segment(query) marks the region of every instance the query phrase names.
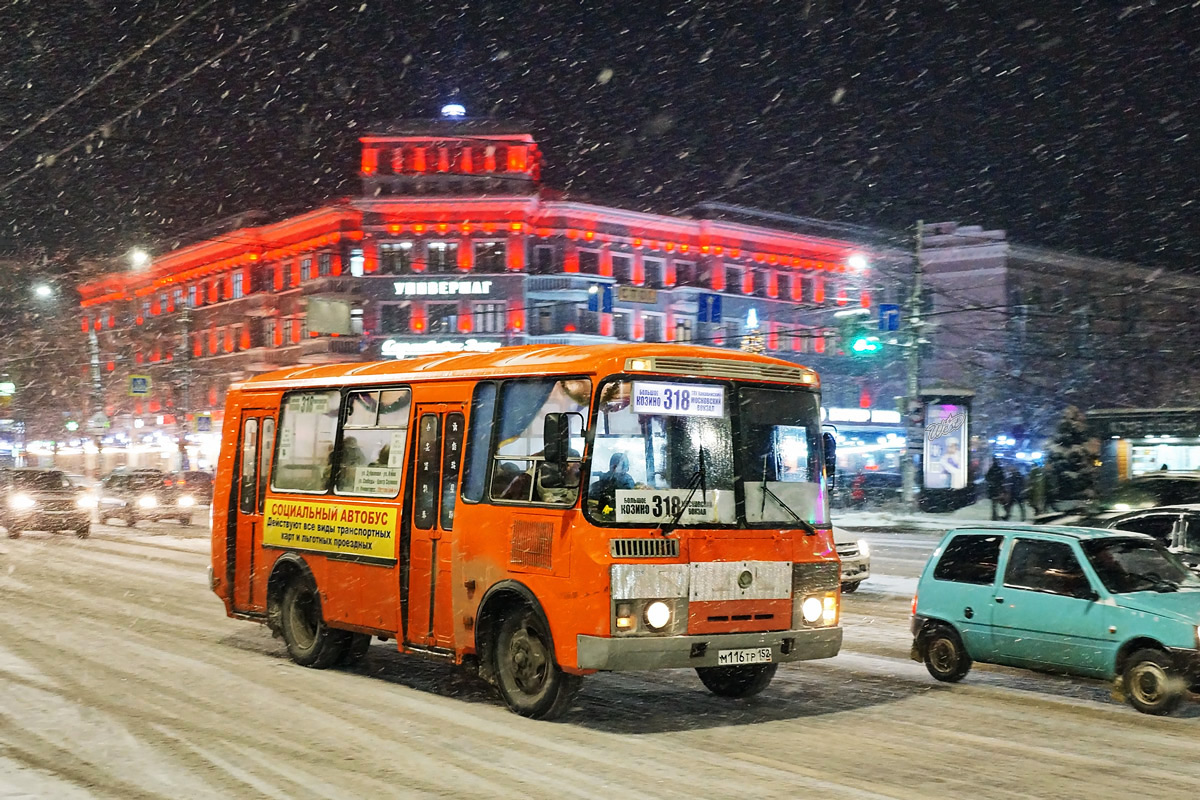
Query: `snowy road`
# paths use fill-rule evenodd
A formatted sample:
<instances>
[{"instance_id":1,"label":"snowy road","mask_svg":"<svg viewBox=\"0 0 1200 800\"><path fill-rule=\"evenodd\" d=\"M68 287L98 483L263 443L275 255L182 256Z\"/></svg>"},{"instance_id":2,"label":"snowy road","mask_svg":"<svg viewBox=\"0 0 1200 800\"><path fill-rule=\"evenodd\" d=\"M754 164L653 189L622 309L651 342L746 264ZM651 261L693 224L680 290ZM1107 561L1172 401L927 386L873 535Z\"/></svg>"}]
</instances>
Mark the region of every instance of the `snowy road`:
<instances>
[{"instance_id":1,"label":"snowy road","mask_svg":"<svg viewBox=\"0 0 1200 800\"><path fill-rule=\"evenodd\" d=\"M0 542L0 798L305 798L314 797L687 798L1193 797L1200 778L1200 702L1167 719L1146 717L1112 700L1103 684L979 666L959 686L938 686L908 654L909 565L923 563L935 536L871 537L882 574L847 599L845 650L833 661L782 666L773 685L752 701L724 701L708 695L692 672L603 675L590 678L572 711L559 723L532 722L510 714L486 686L454 669L399 655L390 644L374 643L363 664L348 670L317 671L294 666L263 627L228 619L206 584L208 540L204 529L145 523L136 530L97 525L90 540L33 533Z\"/></svg>"}]
</instances>

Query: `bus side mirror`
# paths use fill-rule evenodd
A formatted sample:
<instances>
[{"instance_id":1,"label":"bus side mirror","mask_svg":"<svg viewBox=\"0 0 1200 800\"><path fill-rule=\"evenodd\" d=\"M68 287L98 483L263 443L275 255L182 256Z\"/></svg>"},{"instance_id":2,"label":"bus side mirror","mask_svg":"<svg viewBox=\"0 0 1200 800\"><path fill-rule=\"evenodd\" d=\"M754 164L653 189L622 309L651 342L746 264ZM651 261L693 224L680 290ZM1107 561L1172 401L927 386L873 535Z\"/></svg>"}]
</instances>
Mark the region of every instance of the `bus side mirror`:
<instances>
[{"instance_id":1,"label":"bus side mirror","mask_svg":"<svg viewBox=\"0 0 1200 800\"><path fill-rule=\"evenodd\" d=\"M560 467L565 467L568 453L570 435L569 424L569 414L553 412L545 415L543 433L543 454L545 463Z\"/></svg>"},{"instance_id":2,"label":"bus side mirror","mask_svg":"<svg viewBox=\"0 0 1200 800\"><path fill-rule=\"evenodd\" d=\"M824 466L827 479L827 484L830 489L834 488L836 472L836 440L833 434L825 431L822 435L824 456Z\"/></svg>"}]
</instances>

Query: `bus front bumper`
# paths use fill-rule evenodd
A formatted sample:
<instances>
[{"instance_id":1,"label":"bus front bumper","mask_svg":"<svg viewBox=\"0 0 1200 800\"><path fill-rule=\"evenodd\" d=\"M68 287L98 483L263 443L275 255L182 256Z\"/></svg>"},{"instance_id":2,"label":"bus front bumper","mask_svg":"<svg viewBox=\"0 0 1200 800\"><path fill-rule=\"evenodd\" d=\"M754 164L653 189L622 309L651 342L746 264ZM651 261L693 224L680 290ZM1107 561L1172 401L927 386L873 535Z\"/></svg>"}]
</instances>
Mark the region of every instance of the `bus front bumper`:
<instances>
[{"instance_id":1,"label":"bus front bumper","mask_svg":"<svg viewBox=\"0 0 1200 800\"><path fill-rule=\"evenodd\" d=\"M843 636L841 627L767 632L674 636L601 637L578 635L578 669L614 671L707 667L744 663L762 663L766 660L746 662L745 657L762 658L752 654L767 648L771 651L771 662L787 662L834 657L839 651Z\"/></svg>"}]
</instances>

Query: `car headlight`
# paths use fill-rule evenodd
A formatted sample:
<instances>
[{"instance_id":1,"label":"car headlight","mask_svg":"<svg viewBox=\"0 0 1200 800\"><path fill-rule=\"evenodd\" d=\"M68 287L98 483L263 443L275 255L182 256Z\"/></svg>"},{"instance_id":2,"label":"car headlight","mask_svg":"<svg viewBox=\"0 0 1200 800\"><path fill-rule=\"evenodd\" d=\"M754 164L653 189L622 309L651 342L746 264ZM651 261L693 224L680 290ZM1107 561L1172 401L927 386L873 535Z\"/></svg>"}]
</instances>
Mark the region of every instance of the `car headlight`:
<instances>
[{"instance_id":1,"label":"car headlight","mask_svg":"<svg viewBox=\"0 0 1200 800\"><path fill-rule=\"evenodd\" d=\"M661 630L667 626L671 620L671 609L669 605L662 601L653 601L645 609L644 616L647 626L653 630Z\"/></svg>"},{"instance_id":2,"label":"car headlight","mask_svg":"<svg viewBox=\"0 0 1200 800\"><path fill-rule=\"evenodd\" d=\"M870 548L868 542L865 540L861 539L857 541L859 550L861 556L865 558L869 558L870 554Z\"/></svg>"},{"instance_id":3,"label":"car headlight","mask_svg":"<svg viewBox=\"0 0 1200 800\"><path fill-rule=\"evenodd\" d=\"M157 499L150 495L144 495L138 498L137 505L142 508L152 508L158 505Z\"/></svg>"},{"instance_id":4,"label":"car headlight","mask_svg":"<svg viewBox=\"0 0 1200 800\"><path fill-rule=\"evenodd\" d=\"M98 507L98 500L96 496L89 493L85 494L81 494L76 500L76 507L84 509L90 509Z\"/></svg>"},{"instance_id":5,"label":"car headlight","mask_svg":"<svg viewBox=\"0 0 1200 800\"><path fill-rule=\"evenodd\" d=\"M37 505L36 500L32 497L24 493L18 493L10 497L9 502L10 507L15 510L27 510L33 508Z\"/></svg>"},{"instance_id":6,"label":"car headlight","mask_svg":"<svg viewBox=\"0 0 1200 800\"><path fill-rule=\"evenodd\" d=\"M195 505L195 500L193 496L189 495L182 495L177 500L177 504L182 507L191 507Z\"/></svg>"},{"instance_id":7,"label":"car headlight","mask_svg":"<svg viewBox=\"0 0 1200 800\"><path fill-rule=\"evenodd\" d=\"M802 616L805 622L812 624L816 622L821 618L823 611L823 607L822 600L815 596L809 596L804 599L801 608Z\"/></svg>"}]
</instances>

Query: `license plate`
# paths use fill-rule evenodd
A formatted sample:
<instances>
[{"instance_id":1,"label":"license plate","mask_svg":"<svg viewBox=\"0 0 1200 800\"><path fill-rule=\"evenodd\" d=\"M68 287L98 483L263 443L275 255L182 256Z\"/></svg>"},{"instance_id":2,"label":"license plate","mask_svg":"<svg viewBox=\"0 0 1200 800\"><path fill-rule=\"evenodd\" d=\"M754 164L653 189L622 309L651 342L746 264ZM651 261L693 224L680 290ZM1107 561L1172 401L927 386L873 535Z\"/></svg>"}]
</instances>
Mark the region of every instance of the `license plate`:
<instances>
[{"instance_id":1,"label":"license plate","mask_svg":"<svg viewBox=\"0 0 1200 800\"><path fill-rule=\"evenodd\" d=\"M763 663L770 663L772 659L772 649L768 647L754 648L718 651L718 665L723 666Z\"/></svg>"}]
</instances>

